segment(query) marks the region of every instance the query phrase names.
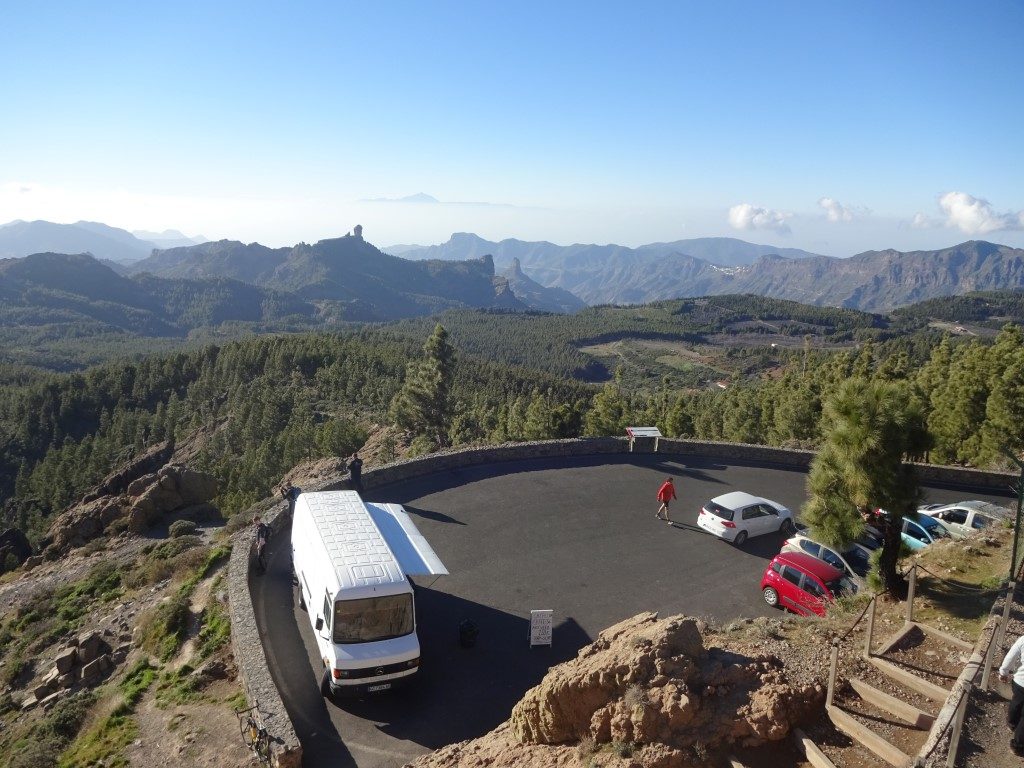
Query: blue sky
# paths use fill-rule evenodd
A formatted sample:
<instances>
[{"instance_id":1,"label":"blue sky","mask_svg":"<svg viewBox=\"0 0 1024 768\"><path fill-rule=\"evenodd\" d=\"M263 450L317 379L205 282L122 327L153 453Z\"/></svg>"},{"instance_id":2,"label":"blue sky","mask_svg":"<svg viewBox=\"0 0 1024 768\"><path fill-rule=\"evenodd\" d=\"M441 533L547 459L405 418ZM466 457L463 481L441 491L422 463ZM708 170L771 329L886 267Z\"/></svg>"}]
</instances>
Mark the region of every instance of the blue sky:
<instances>
[{"instance_id":1,"label":"blue sky","mask_svg":"<svg viewBox=\"0 0 1024 768\"><path fill-rule=\"evenodd\" d=\"M375 244L441 242L453 231L474 231L486 237L631 244L721 234L840 255L878 248L933 248L977 237L1024 247L1024 46L1024 3L958 3L516 3L510 8L480 3L283 4L182 2L170 4L20 4L6 9L0 35L0 219L97 220L129 229L166 229L280 245L335 236L361 222ZM443 203L368 202L427 192Z\"/></svg>"}]
</instances>

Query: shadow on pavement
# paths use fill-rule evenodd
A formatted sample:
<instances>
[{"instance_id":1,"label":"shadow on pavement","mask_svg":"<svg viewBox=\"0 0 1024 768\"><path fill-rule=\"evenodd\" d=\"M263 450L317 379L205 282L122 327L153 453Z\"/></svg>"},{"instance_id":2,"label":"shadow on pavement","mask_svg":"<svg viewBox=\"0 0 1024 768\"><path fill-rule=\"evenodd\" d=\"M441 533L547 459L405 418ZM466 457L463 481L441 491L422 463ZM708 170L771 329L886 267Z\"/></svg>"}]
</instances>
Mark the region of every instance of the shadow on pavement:
<instances>
[{"instance_id":1,"label":"shadow on pavement","mask_svg":"<svg viewBox=\"0 0 1024 768\"><path fill-rule=\"evenodd\" d=\"M447 523L466 526L464 522L441 512L430 510L408 505L404 505L405 511L411 515L443 523Z\"/></svg>"},{"instance_id":2,"label":"shadow on pavement","mask_svg":"<svg viewBox=\"0 0 1024 768\"><path fill-rule=\"evenodd\" d=\"M379 723L378 728L394 738L411 741L431 749L483 734L507 719L513 707L525 691L539 682L550 666L574 657L579 648L591 641L588 636L571 617L554 627L552 647L528 647L529 620L439 591L418 587L417 592L418 630L422 649L423 667L416 682L389 695L359 699L339 699L332 704L355 716ZM474 647L464 648L459 645L459 624L468 618L480 628Z\"/></svg>"}]
</instances>

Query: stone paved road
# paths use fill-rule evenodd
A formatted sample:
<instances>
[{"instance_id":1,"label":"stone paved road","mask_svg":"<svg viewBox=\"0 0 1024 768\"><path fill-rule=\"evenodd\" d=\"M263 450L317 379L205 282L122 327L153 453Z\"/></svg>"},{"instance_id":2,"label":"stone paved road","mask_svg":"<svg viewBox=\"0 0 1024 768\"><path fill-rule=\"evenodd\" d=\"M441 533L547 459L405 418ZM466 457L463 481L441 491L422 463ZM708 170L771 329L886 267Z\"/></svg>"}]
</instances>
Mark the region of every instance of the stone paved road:
<instances>
[{"instance_id":1,"label":"stone paved road","mask_svg":"<svg viewBox=\"0 0 1024 768\"><path fill-rule=\"evenodd\" d=\"M418 683L403 691L359 701L326 702L317 690L320 666L308 618L296 605L290 577L287 540L283 535L273 542L271 569L253 590L257 616L272 670L304 748L306 766L394 767L438 746L479 735L503 721L524 691L538 682L548 667L568 658L610 624L644 610L728 618L772 614L760 597L759 578L782 541L777 534L751 540L741 550L704 534L693 526L701 503L730 490L746 490L798 509L805 497L803 473L786 469L651 455L618 455L527 461L469 468L393 485L367 493L368 500L398 502L404 505L451 573L432 584L423 579L416 599L424 665ZM554 609L554 647L529 649L527 639L530 609ZM675 477L679 499L673 506L674 527L654 519L656 489L667 475ZM926 500L940 502L980 497L1007 504L1006 499L964 490L931 488ZM471 650L458 647L457 626L466 617L480 626L478 645Z\"/></svg>"}]
</instances>

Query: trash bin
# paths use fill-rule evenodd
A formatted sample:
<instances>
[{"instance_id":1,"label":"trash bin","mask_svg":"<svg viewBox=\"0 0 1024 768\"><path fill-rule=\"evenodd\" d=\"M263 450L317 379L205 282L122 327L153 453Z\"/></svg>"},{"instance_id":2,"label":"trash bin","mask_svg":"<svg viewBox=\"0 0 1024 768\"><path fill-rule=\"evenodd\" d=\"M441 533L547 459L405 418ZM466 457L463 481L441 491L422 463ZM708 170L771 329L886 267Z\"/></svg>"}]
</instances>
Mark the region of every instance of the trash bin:
<instances>
[{"instance_id":1,"label":"trash bin","mask_svg":"<svg viewBox=\"0 0 1024 768\"><path fill-rule=\"evenodd\" d=\"M459 642L461 647L466 648L470 648L474 646L479 633L479 629L476 623L471 620L465 619L459 625Z\"/></svg>"}]
</instances>

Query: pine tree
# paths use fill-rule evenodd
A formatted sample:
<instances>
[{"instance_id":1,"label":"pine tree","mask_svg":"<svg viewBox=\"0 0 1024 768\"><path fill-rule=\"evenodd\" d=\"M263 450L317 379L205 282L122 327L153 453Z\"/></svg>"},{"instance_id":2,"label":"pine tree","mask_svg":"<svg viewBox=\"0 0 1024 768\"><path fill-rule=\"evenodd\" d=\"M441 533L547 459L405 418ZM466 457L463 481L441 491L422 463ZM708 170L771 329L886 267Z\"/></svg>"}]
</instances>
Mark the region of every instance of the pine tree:
<instances>
[{"instance_id":1,"label":"pine tree","mask_svg":"<svg viewBox=\"0 0 1024 768\"><path fill-rule=\"evenodd\" d=\"M404 385L392 402L392 415L396 426L411 431L417 435L429 439L437 449L449 446L449 429L453 408L451 392L455 366L455 353L448 341L448 333L439 323L423 347L424 359L408 364Z\"/></svg>"},{"instance_id":2,"label":"pine tree","mask_svg":"<svg viewBox=\"0 0 1024 768\"><path fill-rule=\"evenodd\" d=\"M801 517L810 526L812 535L823 543L838 547L848 544L863 532L864 524L860 514L877 507L884 508L889 514L880 566L883 582L890 593L895 594L901 582L896 568L901 543L900 530L904 512L914 509L920 494L911 466L902 462L906 454L919 452L924 441L922 415L914 410L905 390L893 384L856 378L844 383L825 403L823 422L824 444L812 463L807 483L809 498Z\"/></svg>"}]
</instances>

